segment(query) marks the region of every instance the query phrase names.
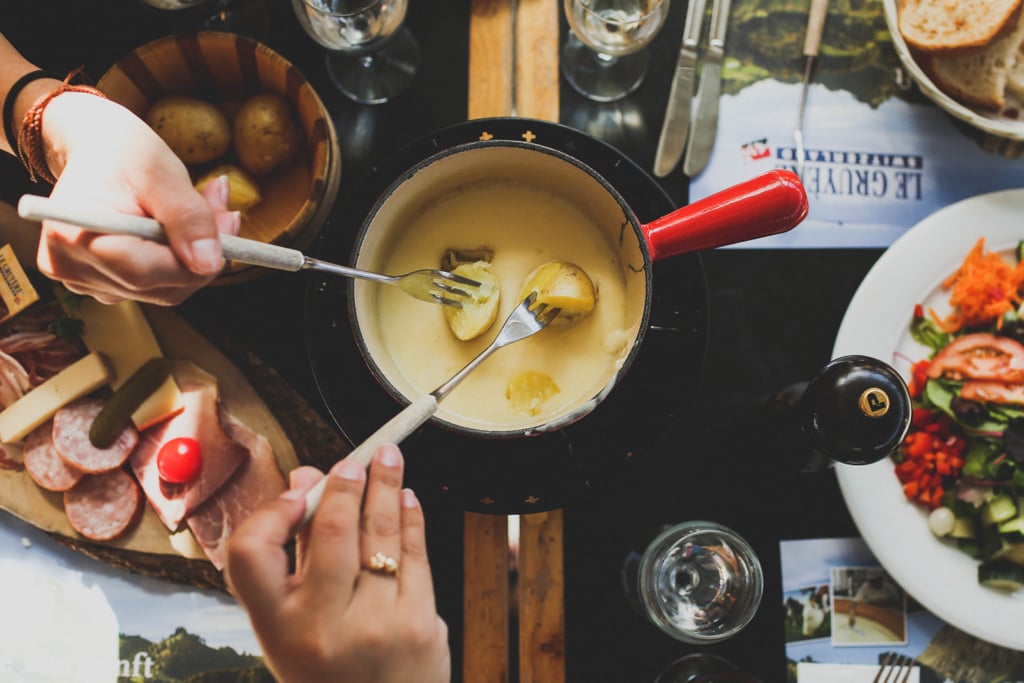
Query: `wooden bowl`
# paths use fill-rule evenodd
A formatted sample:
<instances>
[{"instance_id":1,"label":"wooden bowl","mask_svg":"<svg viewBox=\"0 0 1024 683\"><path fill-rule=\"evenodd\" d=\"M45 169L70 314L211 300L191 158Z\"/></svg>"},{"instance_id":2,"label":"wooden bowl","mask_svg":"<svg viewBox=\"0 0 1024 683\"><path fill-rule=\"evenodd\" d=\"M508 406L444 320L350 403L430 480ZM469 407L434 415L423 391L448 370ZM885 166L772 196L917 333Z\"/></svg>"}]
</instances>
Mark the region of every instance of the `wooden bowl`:
<instances>
[{"instance_id":1,"label":"wooden bowl","mask_svg":"<svg viewBox=\"0 0 1024 683\"><path fill-rule=\"evenodd\" d=\"M257 41L237 34L206 31L168 36L143 45L119 60L100 79L97 86L110 98L143 117L152 103L167 95L186 95L216 104L229 117L246 98L266 91L280 95L288 102L304 137L301 153L287 165L257 179L263 201L243 213L241 236L302 250L311 244L334 204L341 175L341 161L336 131L321 99L300 72L284 57ZM224 284L246 280L264 273L266 269L231 261L216 282ZM189 166L194 180L214 166L224 163L238 163L231 150L223 157L210 164Z\"/></svg>"}]
</instances>

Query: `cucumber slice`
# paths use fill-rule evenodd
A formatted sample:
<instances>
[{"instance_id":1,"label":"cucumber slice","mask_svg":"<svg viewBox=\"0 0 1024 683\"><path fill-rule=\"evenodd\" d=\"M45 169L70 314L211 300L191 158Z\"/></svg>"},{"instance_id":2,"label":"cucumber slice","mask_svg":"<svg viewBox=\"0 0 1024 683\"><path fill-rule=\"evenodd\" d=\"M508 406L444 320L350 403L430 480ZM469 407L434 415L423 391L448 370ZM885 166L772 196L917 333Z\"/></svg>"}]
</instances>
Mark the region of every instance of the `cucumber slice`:
<instances>
[{"instance_id":1,"label":"cucumber slice","mask_svg":"<svg viewBox=\"0 0 1024 683\"><path fill-rule=\"evenodd\" d=\"M955 518L953 528L950 533L951 537L959 539L973 539L975 535L975 523L973 518L964 516L959 516Z\"/></svg>"},{"instance_id":2,"label":"cucumber slice","mask_svg":"<svg viewBox=\"0 0 1024 683\"><path fill-rule=\"evenodd\" d=\"M1020 515L1016 517L1000 523L998 528L1003 539L1011 543L1024 543L1024 515Z\"/></svg>"},{"instance_id":3,"label":"cucumber slice","mask_svg":"<svg viewBox=\"0 0 1024 683\"><path fill-rule=\"evenodd\" d=\"M1011 519L1018 514L1017 506L1012 496L1004 494L994 495L983 507L980 518L983 525L994 525Z\"/></svg>"},{"instance_id":4,"label":"cucumber slice","mask_svg":"<svg viewBox=\"0 0 1024 683\"><path fill-rule=\"evenodd\" d=\"M1013 592L1024 588L1024 566L1003 558L982 562L978 568L978 579L980 584L999 589Z\"/></svg>"}]
</instances>

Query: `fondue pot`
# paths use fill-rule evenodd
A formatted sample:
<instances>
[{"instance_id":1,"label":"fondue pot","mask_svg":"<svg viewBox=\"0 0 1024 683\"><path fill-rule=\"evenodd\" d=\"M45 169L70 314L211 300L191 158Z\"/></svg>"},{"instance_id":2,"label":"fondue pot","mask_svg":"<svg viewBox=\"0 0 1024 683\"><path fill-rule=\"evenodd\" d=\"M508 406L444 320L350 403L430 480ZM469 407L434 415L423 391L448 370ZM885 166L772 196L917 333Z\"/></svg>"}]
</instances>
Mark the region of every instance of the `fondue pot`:
<instances>
[{"instance_id":1,"label":"fondue pot","mask_svg":"<svg viewBox=\"0 0 1024 683\"><path fill-rule=\"evenodd\" d=\"M455 146L421 161L396 181L382 195L355 240L354 266L367 270L394 273L441 265L443 255L453 246L490 248L495 258L534 259L514 277L500 277L504 314L515 304L526 274L554 252L588 270L588 261L578 261L590 242L605 245L612 255L613 277L604 272L597 301L603 320L571 323L586 327L573 336L563 331L556 350L539 336L499 352L507 365L491 380L472 376L442 403L432 419L449 429L486 437L515 437L557 430L586 416L606 397L640 351L652 298L654 260L778 233L795 227L807 214L807 197L797 177L789 171L772 171L643 224L617 190L593 168L568 154L532 142L490 139ZM370 282L353 282L350 302L354 331L363 357L378 380L397 401L407 404L432 391L476 355L495 333L505 315L500 315L489 333L472 346L453 338L438 310L393 294ZM543 366L567 379L568 389L560 379L555 407L515 412L505 396L510 376ZM587 258L596 269L610 261L601 253ZM503 201L501 192L510 187L527 189ZM571 243L559 242L559 231L571 231ZM571 370L558 367L572 360L578 365ZM614 325L607 325L612 306L616 315ZM479 389L464 390L476 378ZM495 212L516 216L503 221ZM553 338L558 332L553 328L543 333Z\"/></svg>"},{"instance_id":2,"label":"fondue pot","mask_svg":"<svg viewBox=\"0 0 1024 683\"><path fill-rule=\"evenodd\" d=\"M649 447L696 383L706 340L706 295L698 250L783 231L800 223L806 212L806 195L793 174L772 173L675 212L671 201L648 175L610 146L579 131L556 124L524 119L481 119L456 125L420 140L383 163L334 212L315 249L323 258L348 259L359 267L376 267L401 236L404 226L435 199L468 182L510 177L537 181L579 207L593 219L595 238L613 243L623 267L630 338L617 369L596 392L556 418L528 428L487 429L462 424L441 412L405 442L408 478L423 490L440 490L458 497L463 508L503 514L559 507L577 483ZM389 358L379 333L375 291L350 281L316 279L309 285L307 301L307 337L313 373L331 417L351 443L360 442L417 396ZM515 286L504 290L514 298Z\"/></svg>"}]
</instances>

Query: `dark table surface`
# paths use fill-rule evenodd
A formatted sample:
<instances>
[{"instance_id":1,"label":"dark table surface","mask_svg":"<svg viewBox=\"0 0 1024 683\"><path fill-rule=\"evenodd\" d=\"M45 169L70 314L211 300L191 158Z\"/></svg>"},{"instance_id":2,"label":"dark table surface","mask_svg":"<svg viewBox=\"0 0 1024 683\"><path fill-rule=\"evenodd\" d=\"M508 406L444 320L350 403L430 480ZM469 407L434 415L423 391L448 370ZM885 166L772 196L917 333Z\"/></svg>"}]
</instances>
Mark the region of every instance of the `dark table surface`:
<instances>
[{"instance_id":1,"label":"dark table surface","mask_svg":"<svg viewBox=\"0 0 1024 683\"><path fill-rule=\"evenodd\" d=\"M731 248L705 252L687 261L706 281L706 300L694 292L658 292L707 324L703 360L684 344L689 372L668 376L669 386L649 387L664 402L656 425L645 430L644 447L609 470L590 471L584 482L573 482L565 501L565 575L567 680L652 682L658 670L685 653L701 650L719 653L768 682L786 680L779 547L783 539L857 536L831 470L810 475L794 470L769 434L748 433L744 440L735 438L745 410L763 396L810 377L831 358L832 343L850 297L881 252L877 250L760 250ZM320 49L300 30L287 0L269 1L273 30L257 36L293 62L311 81L332 114L340 138L344 174L337 204L325 231L343 222L347 208L365 201L360 184L399 149L440 128L466 120L469 2L410 2L408 24L420 41L424 60L413 88L387 105L364 107L346 101L327 80ZM765 577L765 598L753 622L736 637L715 646L691 647L667 637L635 613L623 595L620 574L623 557L659 525L696 518L713 519L736 529L750 541L762 561ZM0 29L29 58L49 69L70 70L82 64L95 80L119 57L152 38L195 27L210 9L161 13L133 0L54 1L9 0L0 7ZM252 282L203 290L183 305L180 311L213 340L234 337L281 373L328 421L332 416L322 400L306 353L305 276L271 273ZM562 87L561 122L604 140L645 170L651 168L686 3L674 3L668 24L652 45L651 69L643 86L626 101L599 106ZM461 501L427 485L420 493L426 507L439 608L451 628L455 678L461 680L462 565ZM660 193L673 206L687 203L687 179L679 171L659 182L645 175L624 192ZM13 203L24 191L37 191L11 157L0 159L3 199ZM429 469L431 453L416 453L417 467ZM653 343L641 353L673 354Z\"/></svg>"}]
</instances>

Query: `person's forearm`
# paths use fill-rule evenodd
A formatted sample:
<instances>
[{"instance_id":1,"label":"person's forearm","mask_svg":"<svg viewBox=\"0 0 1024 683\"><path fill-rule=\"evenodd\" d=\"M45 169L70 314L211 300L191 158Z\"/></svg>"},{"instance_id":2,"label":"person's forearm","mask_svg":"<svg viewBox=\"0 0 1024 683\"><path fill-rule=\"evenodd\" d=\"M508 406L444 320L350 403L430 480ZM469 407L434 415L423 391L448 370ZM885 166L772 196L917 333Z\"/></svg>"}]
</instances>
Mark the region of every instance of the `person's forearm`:
<instances>
[{"instance_id":1,"label":"person's forearm","mask_svg":"<svg viewBox=\"0 0 1024 683\"><path fill-rule=\"evenodd\" d=\"M15 140L7 140L6 135L0 134L0 148L9 153L15 154L17 147L17 137L22 126L22 119L27 111L38 99L59 86L61 82L55 79L43 78L31 82L24 86L16 96L10 116L11 124ZM38 69L35 65L25 59L4 36L0 33L0 102L5 101L13 85L24 75Z\"/></svg>"}]
</instances>

